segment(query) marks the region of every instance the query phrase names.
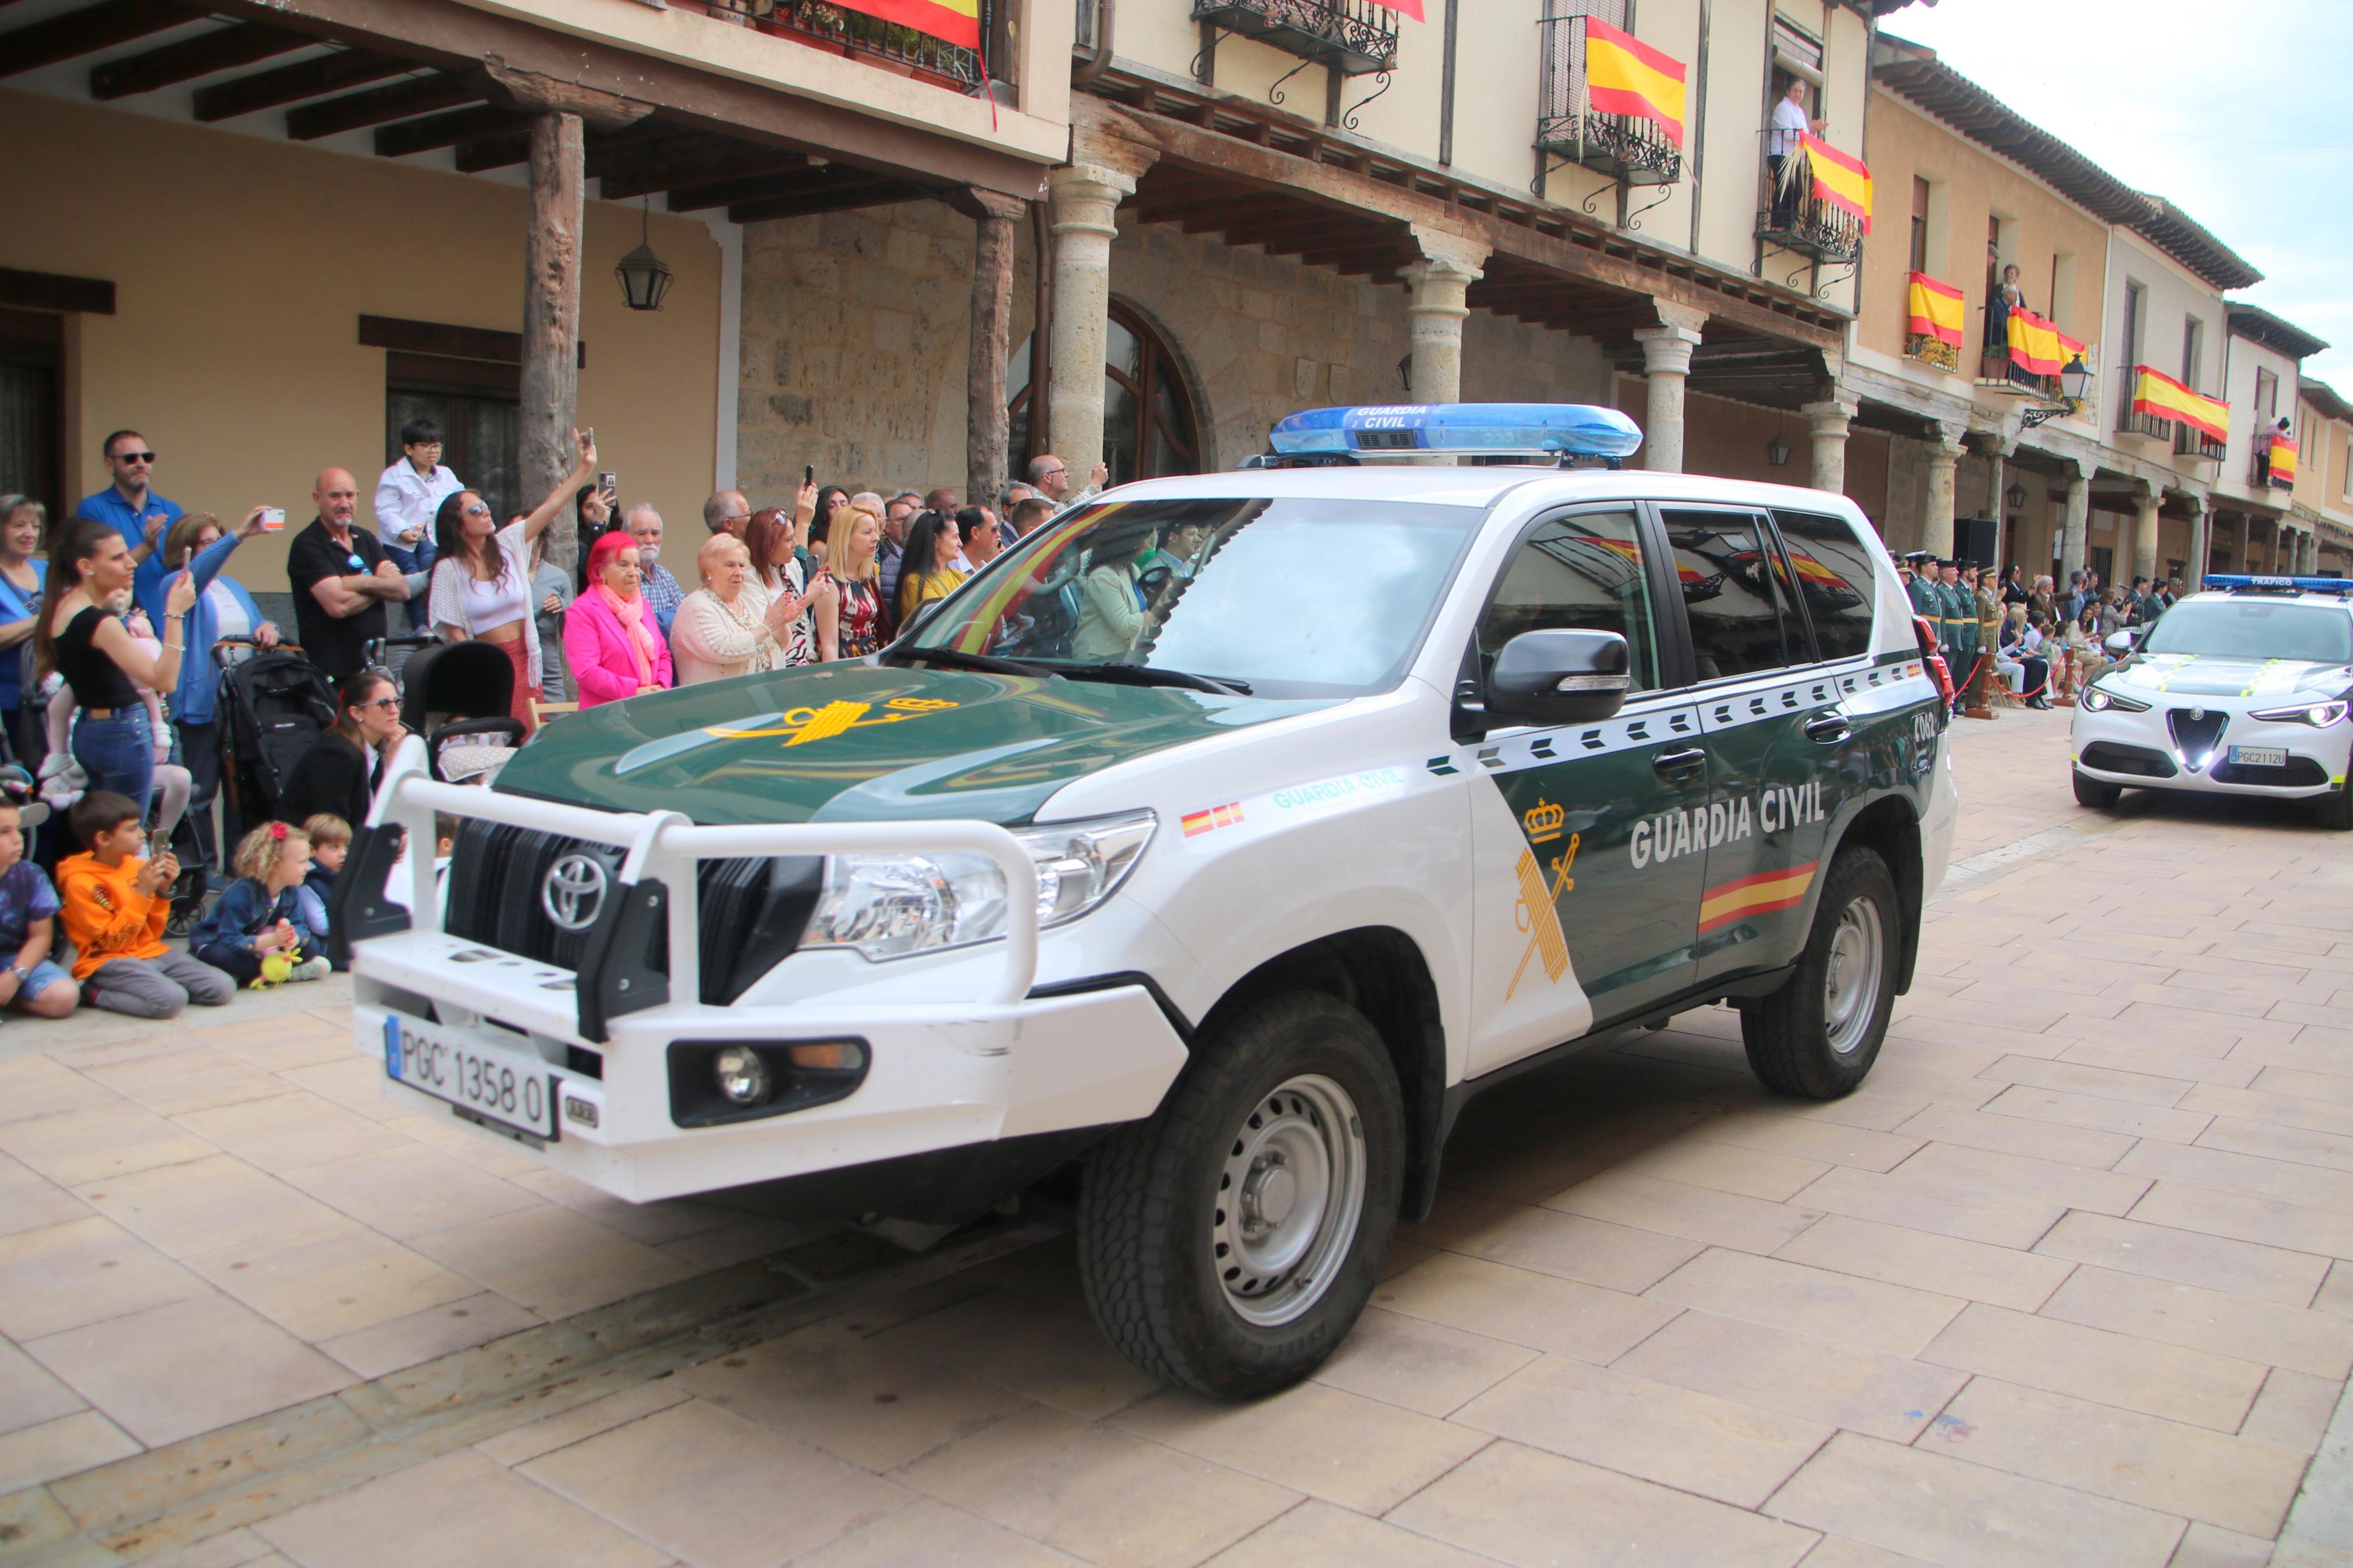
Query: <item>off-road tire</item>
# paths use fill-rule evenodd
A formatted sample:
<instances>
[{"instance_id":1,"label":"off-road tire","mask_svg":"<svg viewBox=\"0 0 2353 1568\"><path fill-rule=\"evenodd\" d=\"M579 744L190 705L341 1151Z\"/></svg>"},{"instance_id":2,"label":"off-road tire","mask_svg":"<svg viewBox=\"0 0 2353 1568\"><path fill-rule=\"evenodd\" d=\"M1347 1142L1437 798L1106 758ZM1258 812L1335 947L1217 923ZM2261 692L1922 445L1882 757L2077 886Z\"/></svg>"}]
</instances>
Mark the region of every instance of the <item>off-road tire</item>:
<instances>
[{"instance_id":1,"label":"off-road tire","mask_svg":"<svg viewBox=\"0 0 2353 1568\"><path fill-rule=\"evenodd\" d=\"M1892 1009L1902 933L1901 905L1890 870L1877 852L1858 847L1842 850L1832 862L1819 900L1808 942L1791 977L1780 989L1742 1009L1743 1037L1751 1068L1767 1086L1787 1095L1825 1100L1841 1098L1861 1085L1882 1047ZM1832 981L1833 963L1847 943L1839 973L1858 963L1851 944L1868 940L1873 945L1871 975L1854 983L1842 1011ZM1868 905L1876 928L1871 938L1841 933L1842 926L1857 905Z\"/></svg>"},{"instance_id":2,"label":"off-road tire","mask_svg":"<svg viewBox=\"0 0 2353 1568\"><path fill-rule=\"evenodd\" d=\"M2338 786L2316 803L2315 815L2318 825L2324 828L2337 830L2353 830L2353 776L2348 776L2347 783Z\"/></svg>"},{"instance_id":3,"label":"off-road tire","mask_svg":"<svg viewBox=\"0 0 2353 1568\"><path fill-rule=\"evenodd\" d=\"M1197 1041L1190 1062L1155 1114L1096 1146L1084 1171L1076 1223L1082 1289L1101 1331L1125 1357L1165 1382L1218 1398L1244 1399L1277 1392L1304 1378L1341 1342L1368 1300L1395 1229L1407 1150L1400 1093L1395 1069L1379 1035L1359 1013L1328 994L1303 990L1256 1002ZM1228 1198L1219 1188L1270 1096L1294 1081L1312 1079L1338 1086L1354 1103L1363 1196L1352 1239L1319 1270L1323 1289L1294 1320L1270 1327L1250 1321L1231 1298L1215 1251Z\"/></svg>"},{"instance_id":4,"label":"off-road tire","mask_svg":"<svg viewBox=\"0 0 2353 1568\"><path fill-rule=\"evenodd\" d=\"M2098 809L2107 809L2116 805L2122 795L2122 786L2092 779L2077 770L2072 776L2074 798L2080 805Z\"/></svg>"}]
</instances>

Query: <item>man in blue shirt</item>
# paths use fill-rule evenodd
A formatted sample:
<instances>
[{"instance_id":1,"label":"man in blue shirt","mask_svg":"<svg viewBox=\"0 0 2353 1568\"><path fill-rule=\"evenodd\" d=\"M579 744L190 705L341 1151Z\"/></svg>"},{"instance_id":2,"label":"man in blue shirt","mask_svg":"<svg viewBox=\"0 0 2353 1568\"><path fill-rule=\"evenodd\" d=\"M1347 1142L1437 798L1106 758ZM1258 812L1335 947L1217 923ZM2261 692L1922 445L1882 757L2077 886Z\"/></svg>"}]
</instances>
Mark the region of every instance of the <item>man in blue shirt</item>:
<instances>
[{"instance_id":1,"label":"man in blue shirt","mask_svg":"<svg viewBox=\"0 0 2353 1568\"><path fill-rule=\"evenodd\" d=\"M162 605L166 574L161 550L164 534L185 512L179 505L153 493L150 482L155 454L138 432L125 429L113 432L102 445L102 455L113 480L109 488L82 500L75 509L74 518L110 524L121 531L137 565L133 582L134 599L156 627L163 625Z\"/></svg>"}]
</instances>

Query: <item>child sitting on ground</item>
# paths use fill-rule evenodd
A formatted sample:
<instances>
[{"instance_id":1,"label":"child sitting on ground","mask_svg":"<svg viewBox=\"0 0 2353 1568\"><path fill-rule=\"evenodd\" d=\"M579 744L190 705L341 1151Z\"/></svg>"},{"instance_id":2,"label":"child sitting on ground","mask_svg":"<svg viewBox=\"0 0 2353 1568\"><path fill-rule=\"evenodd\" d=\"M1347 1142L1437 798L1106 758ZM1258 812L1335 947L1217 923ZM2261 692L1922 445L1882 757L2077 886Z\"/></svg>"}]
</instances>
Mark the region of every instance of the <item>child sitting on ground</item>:
<instances>
[{"instance_id":1,"label":"child sitting on ground","mask_svg":"<svg viewBox=\"0 0 2353 1568\"><path fill-rule=\"evenodd\" d=\"M336 879L344 863L353 837L351 826L339 816L324 813L311 816L301 825L311 844L311 863L301 886L295 889L300 914L296 923L302 935L302 951L313 954L330 954L328 937L330 924L329 909ZM343 967L330 957L331 965L338 970Z\"/></svg>"},{"instance_id":2,"label":"child sitting on ground","mask_svg":"<svg viewBox=\"0 0 2353 1568\"><path fill-rule=\"evenodd\" d=\"M243 985L263 979L263 961L271 954L284 952L297 960L287 978L295 982L322 979L331 970L325 955L304 951L297 892L309 868L311 844L306 833L281 822L268 822L249 831L237 847L231 866L237 876L191 934L191 952L204 963L223 972Z\"/></svg>"},{"instance_id":3,"label":"child sitting on ground","mask_svg":"<svg viewBox=\"0 0 2353 1568\"><path fill-rule=\"evenodd\" d=\"M25 860L24 807L32 800L31 785L19 768L0 768L0 958L5 958L10 967L0 978L0 1003L39 1016L61 1019L74 1012L80 992L71 976L50 959L59 903L48 878L37 866Z\"/></svg>"},{"instance_id":4,"label":"child sitting on ground","mask_svg":"<svg viewBox=\"0 0 2353 1568\"><path fill-rule=\"evenodd\" d=\"M237 989L229 975L167 945L162 937L179 863L168 851L152 861L139 858L145 840L137 803L111 791L89 791L75 804L69 823L87 851L64 858L58 868L66 935L78 949L71 973L85 984L87 1000L100 1008L150 1020L175 1017L191 1000L204 1005L225 1005Z\"/></svg>"}]
</instances>

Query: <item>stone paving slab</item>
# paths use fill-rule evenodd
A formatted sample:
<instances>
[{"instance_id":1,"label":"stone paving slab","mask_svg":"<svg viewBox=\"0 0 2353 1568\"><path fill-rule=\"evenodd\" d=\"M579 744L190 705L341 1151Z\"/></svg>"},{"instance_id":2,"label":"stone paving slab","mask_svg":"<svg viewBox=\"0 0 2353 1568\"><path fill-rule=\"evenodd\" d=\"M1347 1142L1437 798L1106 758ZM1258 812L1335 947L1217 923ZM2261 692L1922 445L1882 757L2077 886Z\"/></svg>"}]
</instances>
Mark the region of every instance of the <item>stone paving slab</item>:
<instances>
[{"instance_id":1,"label":"stone paving slab","mask_svg":"<svg viewBox=\"0 0 2353 1568\"><path fill-rule=\"evenodd\" d=\"M162 1031L72 1020L48 1046L12 1020L0 1058L0 1555L69 1561L354 1568L381 1563L795 1564L1749 1563L1841 1568L2353 1563L2353 1417L2337 1414L2353 1353L2353 877L2338 837L2275 807L2147 800L2087 813L2068 794L2063 714L2010 713L1957 731L1964 807L1954 875L1926 916L1920 977L1864 1089L1829 1106L1776 1100L1746 1073L1734 1014L1707 1008L1629 1045L1534 1077L1466 1112L1432 1217L1401 1236L1365 1322L1308 1384L1253 1406L1222 1407L1162 1390L1111 1353L1085 1319L1066 1237L891 1293L694 1346L681 1303L794 1238L703 1205L629 1207L550 1177L487 1138L383 1103L325 992L293 1011ZM254 1375L218 1379L139 1346L158 1323L170 1343L237 1344ZM79 1528L128 1488L177 1522L152 1536ZM536 1405L551 1357L657 1339ZM190 1479L208 1462L253 1466L259 1426L292 1462L246 1486Z\"/></svg>"}]
</instances>

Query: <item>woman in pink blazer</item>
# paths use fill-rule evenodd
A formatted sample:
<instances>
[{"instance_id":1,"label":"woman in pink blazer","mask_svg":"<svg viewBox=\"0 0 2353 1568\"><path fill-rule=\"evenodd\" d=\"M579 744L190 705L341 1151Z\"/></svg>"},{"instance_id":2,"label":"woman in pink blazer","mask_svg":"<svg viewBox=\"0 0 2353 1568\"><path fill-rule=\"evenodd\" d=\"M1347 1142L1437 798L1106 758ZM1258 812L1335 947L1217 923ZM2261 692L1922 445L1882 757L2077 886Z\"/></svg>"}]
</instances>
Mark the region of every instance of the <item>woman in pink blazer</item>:
<instances>
[{"instance_id":1,"label":"woman in pink blazer","mask_svg":"<svg viewBox=\"0 0 2353 1568\"><path fill-rule=\"evenodd\" d=\"M630 534L617 530L599 537L590 553L587 573L589 585L565 612L564 638L566 664L572 674L582 709L670 688L673 682L672 659L652 612L641 595L639 553Z\"/></svg>"}]
</instances>

